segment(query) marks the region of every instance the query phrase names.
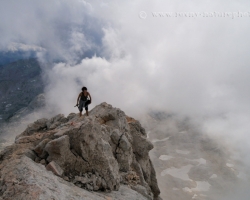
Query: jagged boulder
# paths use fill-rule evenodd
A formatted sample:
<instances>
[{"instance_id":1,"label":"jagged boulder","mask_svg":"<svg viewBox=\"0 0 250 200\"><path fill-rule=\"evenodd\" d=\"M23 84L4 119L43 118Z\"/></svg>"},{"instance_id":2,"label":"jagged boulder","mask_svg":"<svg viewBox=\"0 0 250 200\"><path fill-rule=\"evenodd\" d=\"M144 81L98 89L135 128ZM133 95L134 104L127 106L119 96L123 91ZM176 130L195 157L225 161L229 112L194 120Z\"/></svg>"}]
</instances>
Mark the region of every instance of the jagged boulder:
<instances>
[{"instance_id":1,"label":"jagged boulder","mask_svg":"<svg viewBox=\"0 0 250 200\"><path fill-rule=\"evenodd\" d=\"M134 190L141 194L146 199L159 199L160 190L159 190L153 165L149 157L149 152L153 147L152 143L147 140L146 133L144 129L137 120L126 116L124 112L106 103L102 103L89 112L89 116L80 117L72 112L67 118L60 114L50 119L44 119L38 120L27 127L25 131L16 137L16 143L11 146L9 151L4 151L0 157L0 176L4 183L8 179L8 175L4 174L7 169L3 164L8 160L30 158L38 165L46 165L46 169L50 170L56 175L69 182L73 183L77 186L92 191L119 191L124 184L129 186ZM7 196L8 186L0 186L0 194Z\"/></svg>"},{"instance_id":2,"label":"jagged boulder","mask_svg":"<svg viewBox=\"0 0 250 200\"><path fill-rule=\"evenodd\" d=\"M61 168L63 168L66 173L68 173L72 170L74 170L75 166L72 164L75 164L77 159L75 155L70 151L70 148L69 137L66 135L58 138L50 141L51 142L48 142L44 148L44 151L47 152L48 156L46 159L49 162L55 161ZM83 166L87 164L82 161L82 163L81 163Z\"/></svg>"},{"instance_id":3,"label":"jagged boulder","mask_svg":"<svg viewBox=\"0 0 250 200\"><path fill-rule=\"evenodd\" d=\"M32 150L39 156L37 157L44 158L45 158L47 154L47 153L44 149L47 143L51 141L51 139L47 138L43 140Z\"/></svg>"},{"instance_id":4,"label":"jagged boulder","mask_svg":"<svg viewBox=\"0 0 250 200\"><path fill-rule=\"evenodd\" d=\"M22 136L27 136L31 135L36 132L40 131L47 128L47 125L46 124L48 120L44 118L43 118L41 119L40 119L36 121L33 123L29 124L25 131L18 136L16 137L18 138Z\"/></svg>"}]
</instances>

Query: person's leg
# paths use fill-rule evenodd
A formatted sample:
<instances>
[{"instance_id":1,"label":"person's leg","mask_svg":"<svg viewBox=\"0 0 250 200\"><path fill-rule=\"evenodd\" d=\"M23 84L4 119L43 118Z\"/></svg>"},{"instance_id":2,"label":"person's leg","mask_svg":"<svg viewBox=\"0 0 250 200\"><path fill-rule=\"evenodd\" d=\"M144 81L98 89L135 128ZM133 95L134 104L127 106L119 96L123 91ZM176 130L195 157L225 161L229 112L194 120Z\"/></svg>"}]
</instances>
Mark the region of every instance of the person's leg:
<instances>
[{"instance_id":1,"label":"person's leg","mask_svg":"<svg viewBox=\"0 0 250 200\"><path fill-rule=\"evenodd\" d=\"M78 107L80 112L79 114L80 118L82 115L83 107L83 103L80 99L79 107Z\"/></svg>"},{"instance_id":2,"label":"person's leg","mask_svg":"<svg viewBox=\"0 0 250 200\"><path fill-rule=\"evenodd\" d=\"M85 104L86 115L88 116L88 106L90 101L88 99Z\"/></svg>"},{"instance_id":3,"label":"person's leg","mask_svg":"<svg viewBox=\"0 0 250 200\"><path fill-rule=\"evenodd\" d=\"M88 115L88 106L85 107L86 113L87 117Z\"/></svg>"}]
</instances>

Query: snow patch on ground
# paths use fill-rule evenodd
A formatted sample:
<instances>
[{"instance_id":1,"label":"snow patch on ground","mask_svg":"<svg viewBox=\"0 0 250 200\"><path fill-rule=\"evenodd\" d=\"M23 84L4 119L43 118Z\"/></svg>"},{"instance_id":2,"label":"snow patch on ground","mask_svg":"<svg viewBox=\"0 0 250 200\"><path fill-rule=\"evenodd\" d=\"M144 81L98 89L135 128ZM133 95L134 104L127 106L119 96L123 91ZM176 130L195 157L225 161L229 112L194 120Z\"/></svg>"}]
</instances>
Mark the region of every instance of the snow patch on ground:
<instances>
[{"instance_id":1,"label":"snow patch on ground","mask_svg":"<svg viewBox=\"0 0 250 200\"><path fill-rule=\"evenodd\" d=\"M189 192L191 193L192 191L190 188L186 187L182 189L184 190L182 191Z\"/></svg>"},{"instance_id":2,"label":"snow patch on ground","mask_svg":"<svg viewBox=\"0 0 250 200\"><path fill-rule=\"evenodd\" d=\"M189 159L187 160L196 161L200 163L197 165L202 165L200 164L206 165L206 160L203 158L199 158L201 159Z\"/></svg>"},{"instance_id":3,"label":"snow patch on ground","mask_svg":"<svg viewBox=\"0 0 250 200\"><path fill-rule=\"evenodd\" d=\"M153 139L152 141L153 143L158 142L166 141L169 140L169 137L159 140L160 139Z\"/></svg>"},{"instance_id":4,"label":"snow patch on ground","mask_svg":"<svg viewBox=\"0 0 250 200\"><path fill-rule=\"evenodd\" d=\"M186 165L188 166L184 166L180 168L173 168L173 167L166 169L161 172L161 176L166 176L164 175L168 174L176 178L178 178L184 180L191 180L188 175L188 173L193 166L194 165Z\"/></svg>"},{"instance_id":5,"label":"snow patch on ground","mask_svg":"<svg viewBox=\"0 0 250 200\"><path fill-rule=\"evenodd\" d=\"M163 161L169 160L174 157L172 156L166 155L162 155L158 158L161 160L165 160Z\"/></svg>"},{"instance_id":6,"label":"snow patch on ground","mask_svg":"<svg viewBox=\"0 0 250 200\"><path fill-rule=\"evenodd\" d=\"M207 182L203 181L196 181L197 185L197 187L196 188L192 188L192 191L209 191L211 185Z\"/></svg>"},{"instance_id":7,"label":"snow patch on ground","mask_svg":"<svg viewBox=\"0 0 250 200\"><path fill-rule=\"evenodd\" d=\"M202 192L209 191L211 185L207 182L203 181L196 181L197 185L195 188L191 188L191 189L187 187L183 188L183 191L190 192L190 193L193 192Z\"/></svg>"},{"instance_id":8,"label":"snow patch on ground","mask_svg":"<svg viewBox=\"0 0 250 200\"><path fill-rule=\"evenodd\" d=\"M226 163L227 166L231 168L235 166L234 165L229 163Z\"/></svg>"},{"instance_id":9,"label":"snow patch on ground","mask_svg":"<svg viewBox=\"0 0 250 200\"><path fill-rule=\"evenodd\" d=\"M236 176L239 178L243 180L247 180L247 175L245 173L241 172L238 172L240 173Z\"/></svg>"},{"instance_id":10,"label":"snow patch on ground","mask_svg":"<svg viewBox=\"0 0 250 200\"><path fill-rule=\"evenodd\" d=\"M180 154L186 155L190 153L190 151L180 150L176 150L177 153Z\"/></svg>"},{"instance_id":11,"label":"snow patch on ground","mask_svg":"<svg viewBox=\"0 0 250 200\"><path fill-rule=\"evenodd\" d=\"M215 174L213 174L210 178L210 179L212 178L216 178L219 177Z\"/></svg>"},{"instance_id":12,"label":"snow patch on ground","mask_svg":"<svg viewBox=\"0 0 250 200\"><path fill-rule=\"evenodd\" d=\"M186 131L181 131L178 133L182 133L183 134L188 132Z\"/></svg>"}]
</instances>

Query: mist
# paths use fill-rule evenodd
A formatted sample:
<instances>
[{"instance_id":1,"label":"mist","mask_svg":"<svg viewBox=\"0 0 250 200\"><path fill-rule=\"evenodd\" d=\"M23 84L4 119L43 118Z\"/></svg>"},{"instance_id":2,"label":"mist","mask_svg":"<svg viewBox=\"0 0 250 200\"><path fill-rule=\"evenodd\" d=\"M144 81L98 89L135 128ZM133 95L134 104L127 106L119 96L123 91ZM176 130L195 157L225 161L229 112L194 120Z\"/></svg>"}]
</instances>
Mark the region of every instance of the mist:
<instances>
[{"instance_id":1,"label":"mist","mask_svg":"<svg viewBox=\"0 0 250 200\"><path fill-rule=\"evenodd\" d=\"M0 1L0 34L0 49L5 50L12 42L39 46L47 50L43 52L38 52L37 56L43 68L47 106L47 110L53 110L54 114L62 113L66 115L72 112L79 112L74 107L78 95L81 91L82 86L86 86L93 99L90 109L102 102L106 102L125 111L129 115L139 119L151 111L158 111L191 117L201 128L202 132L224 144L241 159L246 165L250 165L250 158L247 154L250 150L249 140L250 100L250 59L248 55L250 48L250 42L248 38L250 33L250 16L236 17L229 16L225 17L188 17L184 16L174 17L159 17L153 16L152 12L236 12L250 12L250 1L212 1L208 2L194 1L150 1L120 2L112 0L105 1L64 0L35 2L30 0L12 1Z\"/></svg>"}]
</instances>

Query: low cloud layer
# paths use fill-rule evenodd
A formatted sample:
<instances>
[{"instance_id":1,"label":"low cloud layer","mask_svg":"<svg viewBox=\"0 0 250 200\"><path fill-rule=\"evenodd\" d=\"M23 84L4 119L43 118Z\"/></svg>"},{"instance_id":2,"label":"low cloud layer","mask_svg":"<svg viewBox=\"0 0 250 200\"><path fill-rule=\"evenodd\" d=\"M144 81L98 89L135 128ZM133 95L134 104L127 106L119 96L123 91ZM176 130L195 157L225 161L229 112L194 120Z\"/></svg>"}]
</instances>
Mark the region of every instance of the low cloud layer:
<instances>
[{"instance_id":1,"label":"low cloud layer","mask_svg":"<svg viewBox=\"0 0 250 200\"><path fill-rule=\"evenodd\" d=\"M47 52L45 59L48 60L61 60L69 62L75 62L82 56L86 54L91 54L98 53L99 40L101 37L101 26L97 25L102 21L95 18L92 14L92 6L84 1L72 0L50 1L46 0L42 2L36 2L29 0L24 0L17 2L13 0L8 1L1 1L0 14L1 19L0 24L0 31L1 35L0 46L0 50L5 50L12 43L23 43L29 45L36 45L45 48Z\"/></svg>"}]
</instances>

